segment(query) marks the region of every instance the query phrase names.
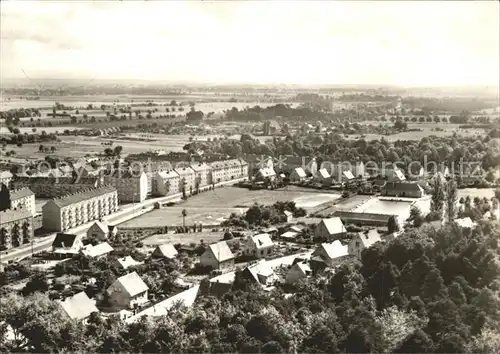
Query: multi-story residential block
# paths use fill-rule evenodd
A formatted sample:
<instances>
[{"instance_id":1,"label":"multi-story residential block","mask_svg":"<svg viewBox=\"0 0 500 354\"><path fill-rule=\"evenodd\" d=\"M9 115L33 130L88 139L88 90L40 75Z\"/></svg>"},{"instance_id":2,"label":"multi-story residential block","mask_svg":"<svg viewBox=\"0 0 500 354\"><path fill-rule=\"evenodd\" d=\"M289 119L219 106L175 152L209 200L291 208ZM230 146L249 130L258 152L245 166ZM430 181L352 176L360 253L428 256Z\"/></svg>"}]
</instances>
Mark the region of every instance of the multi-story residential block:
<instances>
[{"instance_id":1,"label":"multi-story residential block","mask_svg":"<svg viewBox=\"0 0 500 354\"><path fill-rule=\"evenodd\" d=\"M213 183L219 183L225 181L226 181L225 176L225 167L223 162L221 161L216 161L211 163L210 162L211 172L212 170L212 175L211 180L212 178Z\"/></svg>"},{"instance_id":2,"label":"multi-story residential block","mask_svg":"<svg viewBox=\"0 0 500 354\"><path fill-rule=\"evenodd\" d=\"M77 192L91 188L96 188L102 185L102 180L98 177L83 177L79 178L75 177L61 177L57 178L53 177L26 177L28 176L20 177L16 176L11 183L13 189L29 188L38 198L56 198L59 196Z\"/></svg>"},{"instance_id":3,"label":"multi-story residential block","mask_svg":"<svg viewBox=\"0 0 500 354\"><path fill-rule=\"evenodd\" d=\"M181 187L180 182L181 178L178 173L173 170L166 171L158 172L157 171L153 187L154 195L159 196L164 196L176 194L181 192Z\"/></svg>"},{"instance_id":4,"label":"multi-story residential block","mask_svg":"<svg viewBox=\"0 0 500 354\"><path fill-rule=\"evenodd\" d=\"M33 215L37 214L36 213L35 198L35 194L28 188L21 188L23 189L15 190L10 192L11 205L11 209L23 209L29 211Z\"/></svg>"},{"instance_id":5,"label":"multi-story residential block","mask_svg":"<svg viewBox=\"0 0 500 354\"><path fill-rule=\"evenodd\" d=\"M0 250L8 249L22 245L31 242L34 234L33 223L33 215L27 210L22 209L20 210L11 210L13 209L0 212Z\"/></svg>"},{"instance_id":6,"label":"multi-story residential block","mask_svg":"<svg viewBox=\"0 0 500 354\"><path fill-rule=\"evenodd\" d=\"M104 183L114 186L117 190L118 194L118 198L120 202L143 202L147 197L148 182L147 177L144 171L137 172L126 170L117 170L108 176L104 175Z\"/></svg>"},{"instance_id":7,"label":"multi-story residential block","mask_svg":"<svg viewBox=\"0 0 500 354\"><path fill-rule=\"evenodd\" d=\"M13 178L13 176L11 172L9 171L0 171L0 185L3 184L5 184L8 188L10 184L10 183Z\"/></svg>"},{"instance_id":8,"label":"multi-story residential block","mask_svg":"<svg viewBox=\"0 0 500 354\"><path fill-rule=\"evenodd\" d=\"M195 172L190 167L186 166L187 167L179 167L174 170L180 177L180 181L179 183L181 192L184 185L186 195L190 195L191 194L196 190L195 181Z\"/></svg>"},{"instance_id":9,"label":"multi-story residential block","mask_svg":"<svg viewBox=\"0 0 500 354\"><path fill-rule=\"evenodd\" d=\"M91 221L101 219L103 216L108 215L116 211L118 207L118 197L116 188L112 186L104 186L97 188L83 191L52 200L45 204L42 209L43 213L43 227L48 230L59 231L64 231Z\"/></svg>"},{"instance_id":10,"label":"multi-story residential block","mask_svg":"<svg viewBox=\"0 0 500 354\"><path fill-rule=\"evenodd\" d=\"M205 163L194 163L190 165L191 169L195 172L195 190L199 191L199 190L212 184L212 176L211 167Z\"/></svg>"}]
</instances>

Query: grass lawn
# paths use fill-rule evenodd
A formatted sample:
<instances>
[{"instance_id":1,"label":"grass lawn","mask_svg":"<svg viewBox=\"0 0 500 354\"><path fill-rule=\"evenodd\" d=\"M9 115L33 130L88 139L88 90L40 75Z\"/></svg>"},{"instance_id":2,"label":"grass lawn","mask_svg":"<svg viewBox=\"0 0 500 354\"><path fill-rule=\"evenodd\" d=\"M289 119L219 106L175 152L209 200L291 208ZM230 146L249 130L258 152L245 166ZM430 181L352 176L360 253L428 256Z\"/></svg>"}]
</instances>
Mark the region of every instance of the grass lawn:
<instances>
[{"instance_id":1,"label":"grass lawn","mask_svg":"<svg viewBox=\"0 0 500 354\"><path fill-rule=\"evenodd\" d=\"M251 206L255 203L270 205L277 201L287 201L291 200L295 201L297 206L305 209L309 212L316 210L325 204L339 198L339 195L334 193L320 193L294 187L274 191L266 190L251 191L247 189L234 187L225 187L209 191L190 198L186 201L175 206L153 211L126 222L122 226L127 227L170 226L178 226L182 225L182 209L187 210L186 225L192 225L195 223L202 223L205 225L219 225L221 221L232 213L242 214L246 212L247 208Z\"/></svg>"}]
</instances>

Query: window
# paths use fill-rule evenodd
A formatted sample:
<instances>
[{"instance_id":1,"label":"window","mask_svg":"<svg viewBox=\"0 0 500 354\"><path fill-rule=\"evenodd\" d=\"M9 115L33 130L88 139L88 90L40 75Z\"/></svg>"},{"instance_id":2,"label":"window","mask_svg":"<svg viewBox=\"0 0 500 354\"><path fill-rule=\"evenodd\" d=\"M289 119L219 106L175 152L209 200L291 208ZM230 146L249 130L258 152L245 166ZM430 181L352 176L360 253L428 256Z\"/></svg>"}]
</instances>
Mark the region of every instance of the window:
<instances>
[{"instance_id":1,"label":"window","mask_svg":"<svg viewBox=\"0 0 500 354\"><path fill-rule=\"evenodd\" d=\"M358 241L357 240L355 244L358 249L360 246L360 242Z\"/></svg>"}]
</instances>

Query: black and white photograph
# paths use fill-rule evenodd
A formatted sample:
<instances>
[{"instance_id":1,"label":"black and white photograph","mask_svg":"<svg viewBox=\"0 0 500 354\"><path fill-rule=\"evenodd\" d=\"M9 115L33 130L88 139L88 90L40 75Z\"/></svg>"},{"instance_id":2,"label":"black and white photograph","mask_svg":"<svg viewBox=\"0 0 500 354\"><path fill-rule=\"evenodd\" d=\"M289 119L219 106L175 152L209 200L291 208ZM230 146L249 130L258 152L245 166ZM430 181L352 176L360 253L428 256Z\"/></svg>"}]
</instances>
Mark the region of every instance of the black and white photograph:
<instances>
[{"instance_id":1,"label":"black and white photograph","mask_svg":"<svg viewBox=\"0 0 500 354\"><path fill-rule=\"evenodd\" d=\"M203 0L1 0L0 5L0 353L282 353L286 354L373 353L500 353L500 2L495 1Z\"/></svg>"}]
</instances>

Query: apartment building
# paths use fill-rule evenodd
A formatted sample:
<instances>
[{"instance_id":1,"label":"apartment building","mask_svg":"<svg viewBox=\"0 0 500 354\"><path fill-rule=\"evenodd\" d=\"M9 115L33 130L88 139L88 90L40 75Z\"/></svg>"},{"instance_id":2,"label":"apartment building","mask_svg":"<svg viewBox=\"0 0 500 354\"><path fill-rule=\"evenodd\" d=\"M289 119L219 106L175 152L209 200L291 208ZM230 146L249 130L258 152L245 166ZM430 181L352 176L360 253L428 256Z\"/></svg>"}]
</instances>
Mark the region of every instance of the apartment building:
<instances>
[{"instance_id":1,"label":"apartment building","mask_svg":"<svg viewBox=\"0 0 500 354\"><path fill-rule=\"evenodd\" d=\"M195 182L195 171L188 166L184 166L186 167L179 167L173 170L180 176L180 181L179 185L180 187L180 191L182 191L182 188L184 185L186 194L189 195L193 193L196 189Z\"/></svg>"},{"instance_id":2,"label":"apartment building","mask_svg":"<svg viewBox=\"0 0 500 354\"><path fill-rule=\"evenodd\" d=\"M195 175L195 190L200 189L207 186L212 184L212 176L211 167L205 163L195 163L190 165L191 169L194 171Z\"/></svg>"},{"instance_id":3,"label":"apartment building","mask_svg":"<svg viewBox=\"0 0 500 354\"><path fill-rule=\"evenodd\" d=\"M11 209L23 209L28 211L31 215L35 215L36 213L35 198L35 194L28 188L24 188L16 190L10 192L11 205Z\"/></svg>"},{"instance_id":4,"label":"apartment building","mask_svg":"<svg viewBox=\"0 0 500 354\"><path fill-rule=\"evenodd\" d=\"M48 230L57 231L64 231L91 221L101 219L103 216L108 215L116 211L118 207L118 196L117 189L112 186L104 186L97 188L91 189L68 195L60 198L54 199L45 204L42 209L43 213L43 227Z\"/></svg>"},{"instance_id":5,"label":"apartment building","mask_svg":"<svg viewBox=\"0 0 500 354\"><path fill-rule=\"evenodd\" d=\"M173 170L157 172L155 177L153 191L154 189L154 195L159 196L164 196L176 194L181 192L181 187L180 182L181 178L178 173Z\"/></svg>"},{"instance_id":6,"label":"apartment building","mask_svg":"<svg viewBox=\"0 0 500 354\"><path fill-rule=\"evenodd\" d=\"M92 188L96 188L102 185L102 180L98 177L82 177L78 178L74 177L29 177L25 176L21 177L15 176L11 183L13 189L29 188L37 198L56 198L59 196L74 193Z\"/></svg>"},{"instance_id":7,"label":"apartment building","mask_svg":"<svg viewBox=\"0 0 500 354\"><path fill-rule=\"evenodd\" d=\"M9 171L0 171L0 185L3 184L5 184L8 188L13 177L12 173Z\"/></svg>"},{"instance_id":8,"label":"apartment building","mask_svg":"<svg viewBox=\"0 0 500 354\"><path fill-rule=\"evenodd\" d=\"M30 243L34 235L33 220L33 216L29 211L24 209L18 210L11 210L13 209L0 212L0 250L4 250L17 247L23 244Z\"/></svg>"},{"instance_id":9,"label":"apartment building","mask_svg":"<svg viewBox=\"0 0 500 354\"><path fill-rule=\"evenodd\" d=\"M119 202L142 202L147 199L148 181L145 171L137 172L126 170L117 170L108 176L104 175L104 183L113 186L117 189L118 197Z\"/></svg>"}]
</instances>

